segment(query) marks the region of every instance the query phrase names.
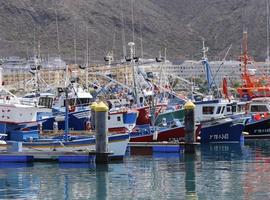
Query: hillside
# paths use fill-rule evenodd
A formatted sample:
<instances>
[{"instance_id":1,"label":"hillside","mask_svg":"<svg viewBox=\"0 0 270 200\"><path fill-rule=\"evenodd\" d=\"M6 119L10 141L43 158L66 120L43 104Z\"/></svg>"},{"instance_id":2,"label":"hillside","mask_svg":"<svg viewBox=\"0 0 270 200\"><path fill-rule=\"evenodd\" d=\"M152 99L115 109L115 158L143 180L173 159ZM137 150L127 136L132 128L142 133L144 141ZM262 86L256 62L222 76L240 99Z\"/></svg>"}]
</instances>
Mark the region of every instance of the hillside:
<instances>
[{"instance_id":1,"label":"hillside","mask_svg":"<svg viewBox=\"0 0 270 200\"><path fill-rule=\"evenodd\" d=\"M142 37L145 58L157 56L159 51L166 47L168 57L172 59L197 59L201 57L200 50L203 37L210 49L208 58L215 59L222 59L231 43L233 45L227 59L235 59L241 51L241 40L243 28L249 31L249 45L250 53L257 60L264 60L266 56L266 1L248 0L145 0L134 0L134 26L135 42L137 46L137 52L140 56L140 38ZM113 48L116 58L122 57L122 29L123 25L121 18L123 9L126 43L132 40L132 8L131 0L42 0L38 1L32 0L1 0L0 5L0 56L18 55L24 56L33 54L34 46L38 49L39 43L42 56L58 56L56 22L56 17L58 15L60 51L61 57L68 61L74 61L74 38L76 38L76 57L81 63L85 58L87 34L89 38L90 60L102 60L107 51Z\"/></svg>"}]
</instances>

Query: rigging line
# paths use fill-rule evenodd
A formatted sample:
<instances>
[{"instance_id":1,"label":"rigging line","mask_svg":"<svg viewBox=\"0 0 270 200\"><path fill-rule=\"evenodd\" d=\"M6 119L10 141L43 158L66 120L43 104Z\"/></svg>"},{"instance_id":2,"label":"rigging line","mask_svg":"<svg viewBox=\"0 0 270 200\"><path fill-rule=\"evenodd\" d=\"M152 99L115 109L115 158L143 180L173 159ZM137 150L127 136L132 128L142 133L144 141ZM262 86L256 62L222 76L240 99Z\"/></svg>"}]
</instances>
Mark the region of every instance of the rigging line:
<instances>
[{"instance_id":1,"label":"rigging line","mask_svg":"<svg viewBox=\"0 0 270 200\"><path fill-rule=\"evenodd\" d=\"M264 69L256 64L256 62L252 61L251 64L253 66L263 75L267 75L267 71L268 70Z\"/></svg>"},{"instance_id":2,"label":"rigging line","mask_svg":"<svg viewBox=\"0 0 270 200\"><path fill-rule=\"evenodd\" d=\"M213 77L213 79L210 85L211 86L213 86L211 85L215 83L215 79L221 68L221 65L222 67L224 63L229 52L232 47L232 44L231 44L228 49L223 59L222 60L221 64L219 65L218 69L215 73Z\"/></svg>"}]
</instances>

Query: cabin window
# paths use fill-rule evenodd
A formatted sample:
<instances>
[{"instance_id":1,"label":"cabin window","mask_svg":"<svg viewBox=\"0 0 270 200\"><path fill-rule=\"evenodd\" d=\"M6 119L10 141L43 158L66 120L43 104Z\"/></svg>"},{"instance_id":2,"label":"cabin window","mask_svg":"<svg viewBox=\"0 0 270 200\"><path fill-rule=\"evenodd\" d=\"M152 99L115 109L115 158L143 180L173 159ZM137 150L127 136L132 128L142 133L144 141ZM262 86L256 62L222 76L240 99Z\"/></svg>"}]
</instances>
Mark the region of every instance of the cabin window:
<instances>
[{"instance_id":1,"label":"cabin window","mask_svg":"<svg viewBox=\"0 0 270 200\"><path fill-rule=\"evenodd\" d=\"M244 105L238 105L238 112L244 112L245 110Z\"/></svg>"},{"instance_id":2,"label":"cabin window","mask_svg":"<svg viewBox=\"0 0 270 200\"><path fill-rule=\"evenodd\" d=\"M44 106L46 108L52 108L53 100L51 97L41 97L40 96L38 105L40 106Z\"/></svg>"},{"instance_id":3,"label":"cabin window","mask_svg":"<svg viewBox=\"0 0 270 200\"><path fill-rule=\"evenodd\" d=\"M74 106L84 105L88 105L91 101L91 99L89 98L76 98L78 99L74 98L72 99L68 99L69 103L69 105ZM65 104L65 99L64 101L64 106Z\"/></svg>"},{"instance_id":4,"label":"cabin window","mask_svg":"<svg viewBox=\"0 0 270 200\"><path fill-rule=\"evenodd\" d=\"M204 106L203 109L203 114L214 114L214 108L216 107L212 106Z\"/></svg>"},{"instance_id":5,"label":"cabin window","mask_svg":"<svg viewBox=\"0 0 270 200\"><path fill-rule=\"evenodd\" d=\"M229 114L231 111L231 106L227 106L226 109L226 110Z\"/></svg>"},{"instance_id":6,"label":"cabin window","mask_svg":"<svg viewBox=\"0 0 270 200\"><path fill-rule=\"evenodd\" d=\"M90 103L90 98L78 98L77 101L77 105L86 105Z\"/></svg>"},{"instance_id":7,"label":"cabin window","mask_svg":"<svg viewBox=\"0 0 270 200\"><path fill-rule=\"evenodd\" d=\"M217 110L216 114L220 114L221 108L221 107L220 105L217 109Z\"/></svg>"},{"instance_id":8,"label":"cabin window","mask_svg":"<svg viewBox=\"0 0 270 200\"><path fill-rule=\"evenodd\" d=\"M110 116L108 116L108 120L110 120Z\"/></svg>"},{"instance_id":9,"label":"cabin window","mask_svg":"<svg viewBox=\"0 0 270 200\"><path fill-rule=\"evenodd\" d=\"M75 106L75 99L68 99L68 105L73 106ZM64 101L64 106L66 106L66 98Z\"/></svg>"},{"instance_id":10,"label":"cabin window","mask_svg":"<svg viewBox=\"0 0 270 200\"><path fill-rule=\"evenodd\" d=\"M232 112L236 112L237 110L236 111L236 106L232 106Z\"/></svg>"},{"instance_id":11,"label":"cabin window","mask_svg":"<svg viewBox=\"0 0 270 200\"><path fill-rule=\"evenodd\" d=\"M267 106L265 105L252 105L250 111L253 112L268 112Z\"/></svg>"},{"instance_id":12,"label":"cabin window","mask_svg":"<svg viewBox=\"0 0 270 200\"><path fill-rule=\"evenodd\" d=\"M225 106L223 106L222 109L221 114L223 114L225 109Z\"/></svg>"},{"instance_id":13,"label":"cabin window","mask_svg":"<svg viewBox=\"0 0 270 200\"><path fill-rule=\"evenodd\" d=\"M121 121L121 117L119 115L117 118L117 121Z\"/></svg>"},{"instance_id":14,"label":"cabin window","mask_svg":"<svg viewBox=\"0 0 270 200\"><path fill-rule=\"evenodd\" d=\"M121 106L120 102L116 101L114 103L114 107L116 108L120 108Z\"/></svg>"}]
</instances>

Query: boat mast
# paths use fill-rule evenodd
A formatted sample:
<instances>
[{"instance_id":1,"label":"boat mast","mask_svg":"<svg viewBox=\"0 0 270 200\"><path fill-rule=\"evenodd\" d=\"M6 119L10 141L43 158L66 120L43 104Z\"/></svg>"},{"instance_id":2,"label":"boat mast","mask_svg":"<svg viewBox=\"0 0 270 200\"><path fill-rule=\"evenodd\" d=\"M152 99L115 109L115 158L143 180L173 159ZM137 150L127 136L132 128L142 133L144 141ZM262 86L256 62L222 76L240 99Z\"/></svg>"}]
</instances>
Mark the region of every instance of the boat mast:
<instances>
[{"instance_id":1,"label":"boat mast","mask_svg":"<svg viewBox=\"0 0 270 200\"><path fill-rule=\"evenodd\" d=\"M250 77L250 75L248 71L247 66L249 60L248 51L247 42L247 38L248 36L247 31L244 31L243 34L243 39L242 43L243 53L240 57L240 61L243 63L241 65L243 68L242 78L244 82L244 86L249 87L254 87L254 83L252 81Z\"/></svg>"},{"instance_id":2,"label":"boat mast","mask_svg":"<svg viewBox=\"0 0 270 200\"><path fill-rule=\"evenodd\" d=\"M134 42L130 42L129 41L128 46L130 46L130 52L131 64L133 71L133 85L134 91L135 103L138 104L139 104L138 96L137 83L137 72L135 68L135 58L134 60L135 54L134 55L135 51L134 53L135 48L135 44Z\"/></svg>"},{"instance_id":3,"label":"boat mast","mask_svg":"<svg viewBox=\"0 0 270 200\"><path fill-rule=\"evenodd\" d=\"M37 92L39 91L39 87L38 74L38 55L36 49L36 33L34 29L34 68L33 68L35 71L34 82L34 86L36 91L35 92L35 96L37 96Z\"/></svg>"},{"instance_id":4,"label":"boat mast","mask_svg":"<svg viewBox=\"0 0 270 200\"><path fill-rule=\"evenodd\" d=\"M56 28L57 38L57 42L58 56L58 57L61 62L61 53L60 48L59 33L58 19L57 10L57 5L55 5L55 16L56 20L55 18L56 22Z\"/></svg>"},{"instance_id":5,"label":"boat mast","mask_svg":"<svg viewBox=\"0 0 270 200\"><path fill-rule=\"evenodd\" d=\"M66 73L65 88L65 125L64 136L64 140L66 141L68 140L69 128L69 116L68 118L69 111L69 107L68 92L69 79L68 72L69 74L68 69L68 65L66 65Z\"/></svg>"},{"instance_id":6,"label":"boat mast","mask_svg":"<svg viewBox=\"0 0 270 200\"><path fill-rule=\"evenodd\" d=\"M75 64L74 62L75 66L77 63L77 58L76 45L77 45L76 42L76 21L74 18L74 60Z\"/></svg>"},{"instance_id":7,"label":"boat mast","mask_svg":"<svg viewBox=\"0 0 270 200\"><path fill-rule=\"evenodd\" d=\"M134 28L134 0L131 0L131 10L132 14L131 12L132 16L132 41L135 45L135 35L134 31L135 33ZM135 56L136 54L136 49L134 45L133 50Z\"/></svg>"},{"instance_id":8,"label":"boat mast","mask_svg":"<svg viewBox=\"0 0 270 200\"><path fill-rule=\"evenodd\" d=\"M125 60L127 54L126 52L126 48L125 33L125 24L124 20L123 5L123 0L120 1L121 10L121 14L122 28L122 37L123 53L123 57L124 57L123 59Z\"/></svg>"},{"instance_id":9,"label":"boat mast","mask_svg":"<svg viewBox=\"0 0 270 200\"><path fill-rule=\"evenodd\" d=\"M89 35L88 29L88 25L87 28L87 42L86 47L87 45L86 49L87 47L86 54L87 54L86 57L86 86L87 92L89 88L88 79L88 73L89 59L89 37L88 33Z\"/></svg>"},{"instance_id":10,"label":"boat mast","mask_svg":"<svg viewBox=\"0 0 270 200\"><path fill-rule=\"evenodd\" d=\"M266 9L267 13L267 57L266 60L268 64L270 60L269 61L270 57L269 59L269 0L266 0L266 7L267 11Z\"/></svg>"},{"instance_id":11,"label":"boat mast","mask_svg":"<svg viewBox=\"0 0 270 200\"><path fill-rule=\"evenodd\" d=\"M64 136L64 140L66 141L68 140L69 128L69 118L68 116L69 112L69 108L68 93L68 88L66 85L65 90L65 129L64 134L65 132Z\"/></svg>"},{"instance_id":12,"label":"boat mast","mask_svg":"<svg viewBox=\"0 0 270 200\"><path fill-rule=\"evenodd\" d=\"M208 60L206 53L208 52L208 47L205 47L205 42L203 39L203 44L202 53L203 51L202 64L204 65L206 73L207 84L208 86L208 94L210 94L210 93L212 82L213 81L212 78L211 70L209 65Z\"/></svg>"},{"instance_id":13,"label":"boat mast","mask_svg":"<svg viewBox=\"0 0 270 200\"><path fill-rule=\"evenodd\" d=\"M138 22L140 22L139 26L140 24L140 38L141 52L141 56L142 60L144 56L143 45L143 38L141 26L141 20ZM141 14L142 16L142 13Z\"/></svg>"}]
</instances>

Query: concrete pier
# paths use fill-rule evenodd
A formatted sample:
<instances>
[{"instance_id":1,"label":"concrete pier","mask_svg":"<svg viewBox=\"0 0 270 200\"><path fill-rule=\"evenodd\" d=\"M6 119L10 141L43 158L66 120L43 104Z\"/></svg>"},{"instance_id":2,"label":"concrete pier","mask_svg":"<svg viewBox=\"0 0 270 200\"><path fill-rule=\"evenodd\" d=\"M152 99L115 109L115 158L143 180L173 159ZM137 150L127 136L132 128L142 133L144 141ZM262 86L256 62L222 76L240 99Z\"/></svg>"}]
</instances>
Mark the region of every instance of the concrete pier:
<instances>
[{"instance_id":1,"label":"concrete pier","mask_svg":"<svg viewBox=\"0 0 270 200\"><path fill-rule=\"evenodd\" d=\"M107 152L108 144L108 135L107 137L108 129L107 123L108 113L108 108L102 101L95 106L95 126L96 146L96 164L108 164L109 160L108 159L108 150Z\"/></svg>"}]
</instances>

